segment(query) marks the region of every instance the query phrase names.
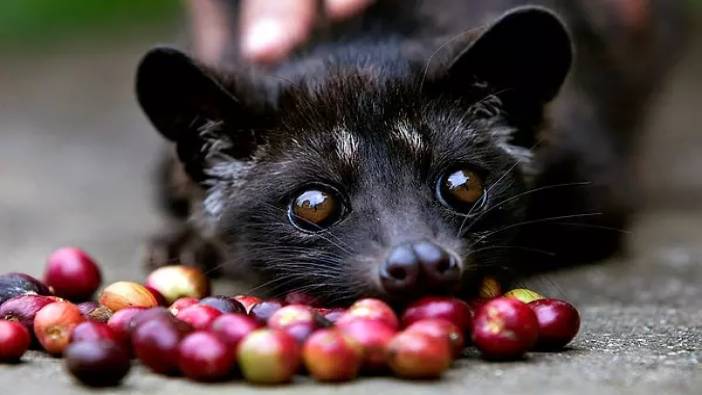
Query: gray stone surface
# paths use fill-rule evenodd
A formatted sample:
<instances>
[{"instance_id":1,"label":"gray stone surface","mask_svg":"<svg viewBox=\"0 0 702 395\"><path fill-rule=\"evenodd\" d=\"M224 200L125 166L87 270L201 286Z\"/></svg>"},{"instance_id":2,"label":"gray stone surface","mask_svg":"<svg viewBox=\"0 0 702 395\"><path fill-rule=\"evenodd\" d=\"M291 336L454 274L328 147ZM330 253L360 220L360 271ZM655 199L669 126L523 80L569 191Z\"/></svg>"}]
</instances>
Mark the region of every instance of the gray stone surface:
<instances>
[{"instance_id":1,"label":"gray stone surface","mask_svg":"<svg viewBox=\"0 0 702 395\"><path fill-rule=\"evenodd\" d=\"M702 140L700 105L702 46L697 39L677 71L671 86L662 93L658 112L642 142L639 164L643 203L646 207L630 232L626 253L601 264L577 268L531 279L529 285L548 294L572 300L582 310L583 329L571 348L561 354L535 353L523 362L485 363L472 355L460 361L439 383L407 382L384 378L367 378L340 386L317 385L300 376L291 387L259 388L237 382L212 385L193 384L180 379L158 377L137 367L123 387L99 392L150 394L283 393L316 394L336 393L406 395L422 393L475 394L699 394L702 388L702 204L701 162ZM122 42L65 43L60 47L4 58L0 80L0 272L21 271L39 274L48 252L58 245L77 244L87 249L104 264L106 281L142 278L138 261L140 241L158 226L158 217L151 202L149 173L160 148L159 140L138 110L132 96L132 75L137 59L151 43L172 39L172 32L146 33ZM79 387L63 372L61 361L38 354L30 354L21 365L0 365L0 394L69 394L93 392Z\"/></svg>"}]
</instances>

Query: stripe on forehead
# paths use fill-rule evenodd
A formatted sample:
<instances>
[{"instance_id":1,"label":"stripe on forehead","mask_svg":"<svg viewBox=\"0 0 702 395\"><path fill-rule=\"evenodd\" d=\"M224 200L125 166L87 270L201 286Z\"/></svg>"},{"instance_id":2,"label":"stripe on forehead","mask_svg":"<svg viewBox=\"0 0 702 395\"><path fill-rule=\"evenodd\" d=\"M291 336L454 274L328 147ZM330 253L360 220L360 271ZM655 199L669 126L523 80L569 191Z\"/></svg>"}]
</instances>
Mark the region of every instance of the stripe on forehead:
<instances>
[{"instance_id":1,"label":"stripe on forehead","mask_svg":"<svg viewBox=\"0 0 702 395\"><path fill-rule=\"evenodd\" d=\"M337 128L334 132L334 137L336 141L336 152L341 160L351 164L357 163L358 155L359 143L357 137L347 130L342 128Z\"/></svg>"},{"instance_id":2,"label":"stripe on forehead","mask_svg":"<svg viewBox=\"0 0 702 395\"><path fill-rule=\"evenodd\" d=\"M391 137L395 140L405 145L411 149L416 152L421 152L424 148L424 142L421 134L416 131L412 126L405 121L401 121L396 124L395 128L391 132Z\"/></svg>"}]
</instances>

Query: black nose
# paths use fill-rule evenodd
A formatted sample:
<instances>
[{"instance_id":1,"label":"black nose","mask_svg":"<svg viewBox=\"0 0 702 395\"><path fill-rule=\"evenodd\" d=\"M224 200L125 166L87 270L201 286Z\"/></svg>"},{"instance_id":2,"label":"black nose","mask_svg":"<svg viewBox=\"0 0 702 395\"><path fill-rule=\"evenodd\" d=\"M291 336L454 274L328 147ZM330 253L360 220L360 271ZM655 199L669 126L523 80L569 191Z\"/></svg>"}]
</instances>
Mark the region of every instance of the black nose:
<instances>
[{"instance_id":1,"label":"black nose","mask_svg":"<svg viewBox=\"0 0 702 395\"><path fill-rule=\"evenodd\" d=\"M461 270L457 260L444 249L436 244L426 240L422 240L417 242L405 243L394 248L380 269L380 277L382 285L389 294L410 294L419 292L426 289L430 289L434 291L448 291L453 289L459 282L461 275Z\"/></svg>"}]
</instances>

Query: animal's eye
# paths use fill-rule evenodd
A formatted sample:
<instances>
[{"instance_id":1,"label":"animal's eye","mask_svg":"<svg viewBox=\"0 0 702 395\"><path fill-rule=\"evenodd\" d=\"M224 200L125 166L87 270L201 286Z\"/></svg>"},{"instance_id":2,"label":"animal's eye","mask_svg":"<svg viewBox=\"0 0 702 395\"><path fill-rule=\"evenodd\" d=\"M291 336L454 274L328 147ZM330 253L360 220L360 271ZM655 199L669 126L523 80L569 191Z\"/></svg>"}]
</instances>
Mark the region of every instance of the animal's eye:
<instances>
[{"instance_id":1,"label":"animal's eye","mask_svg":"<svg viewBox=\"0 0 702 395\"><path fill-rule=\"evenodd\" d=\"M290 205L289 214L289 218L292 224L302 229L310 231L318 231L331 225L340 218L343 210L342 204L336 193L330 190L320 188L305 190L294 197Z\"/></svg>"},{"instance_id":2,"label":"animal's eye","mask_svg":"<svg viewBox=\"0 0 702 395\"><path fill-rule=\"evenodd\" d=\"M441 177L437 186L437 191L439 199L443 204L450 208L463 213L475 212L477 208L485 203L485 191L482 178L474 171L468 168L458 168L450 171Z\"/></svg>"}]
</instances>

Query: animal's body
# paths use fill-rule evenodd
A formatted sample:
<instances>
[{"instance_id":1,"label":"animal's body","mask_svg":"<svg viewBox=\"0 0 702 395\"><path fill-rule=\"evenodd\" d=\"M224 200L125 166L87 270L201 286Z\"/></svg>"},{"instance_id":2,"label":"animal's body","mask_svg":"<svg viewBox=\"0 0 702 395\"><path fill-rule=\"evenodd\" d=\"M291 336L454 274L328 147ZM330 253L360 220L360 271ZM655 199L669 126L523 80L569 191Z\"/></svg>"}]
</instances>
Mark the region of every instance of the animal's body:
<instances>
[{"instance_id":1,"label":"animal's body","mask_svg":"<svg viewBox=\"0 0 702 395\"><path fill-rule=\"evenodd\" d=\"M269 69L256 68L238 61L233 38L231 55L215 68L201 66L184 54L165 48L150 52L139 67L137 89L140 103L156 128L175 145L176 155L169 155L161 169L163 200L171 218L169 231L152 240L149 259L153 266L181 260L219 268L224 273L246 273L273 293L299 288L336 302L371 295L395 300L425 292L473 293L475 281L486 273L509 277L557 264L601 258L616 250L635 204L628 165L632 142L644 118L646 104L671 62L666 53L679 41L675 7L664 1L631 0L635 8L620 10L607 1L380 1L362 17L325 32L288 61ZM515 9L527 3L549 7Z\"/></svg>"}]
</instances>

